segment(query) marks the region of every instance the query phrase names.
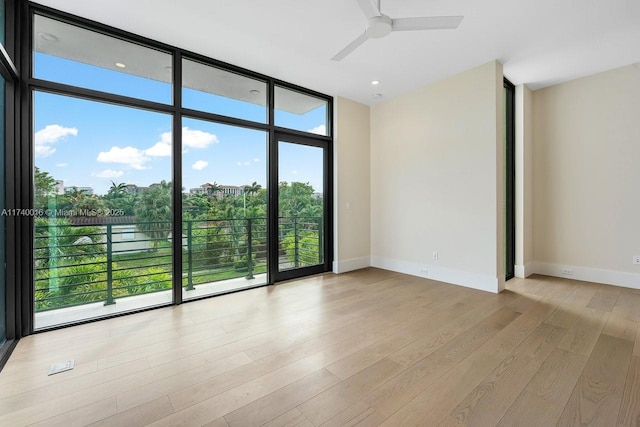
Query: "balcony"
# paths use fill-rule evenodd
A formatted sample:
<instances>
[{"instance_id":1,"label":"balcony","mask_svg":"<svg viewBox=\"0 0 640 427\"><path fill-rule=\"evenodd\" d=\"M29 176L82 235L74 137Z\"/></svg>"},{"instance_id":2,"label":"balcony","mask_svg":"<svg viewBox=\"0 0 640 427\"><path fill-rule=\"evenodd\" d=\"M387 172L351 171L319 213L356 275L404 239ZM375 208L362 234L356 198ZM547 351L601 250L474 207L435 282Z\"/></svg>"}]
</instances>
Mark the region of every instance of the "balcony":
<instances>
[{"instance_id":1,"label":"balcony","mask_svg":"<svg viewBox=\"0 0 640 427\"><path fill-rule=\"evenodd\" d=\"M63 219L38 219L35 229L34 262L35 292L35 330L160 305L170 304L172 300L173 265L171 224L167 222L139 222L132 218L89 218L75 218L73 222ZM183 267L181 273L184 300L257 286L266 283L267 261L267 218L243 218L239 219L212 219L183 221L182 247ZM323 232L321 217L280 217L279 222L278 269L285 270L322 263Z\"/></svg>"}]
</instances>

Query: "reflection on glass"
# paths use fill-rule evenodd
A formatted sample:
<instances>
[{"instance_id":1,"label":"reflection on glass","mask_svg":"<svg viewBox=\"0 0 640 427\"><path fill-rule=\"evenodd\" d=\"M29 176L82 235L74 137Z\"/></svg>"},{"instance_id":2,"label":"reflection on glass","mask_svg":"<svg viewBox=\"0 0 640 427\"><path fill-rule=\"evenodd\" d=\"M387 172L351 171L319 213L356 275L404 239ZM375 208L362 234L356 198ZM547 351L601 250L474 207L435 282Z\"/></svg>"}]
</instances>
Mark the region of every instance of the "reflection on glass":
<instances>
[{"instance_id":1,"label":"reflection on glass","mask_svg":"<svg viewBox=\"0 0 640 427\"><path fill-rule=\"evenodd\" d=\"M5 247L6 243L5 224L5 217L3 214L0 218L0 348L6 340L6 293L5 258ZM0 82L0 117L3 117L0 121L0 142L2 147L4 147L5 137L5 111L4 107L5 101L5 81ZM5 178L4 173L0 173L0 194L5 195ZM0 149L0 164L4 165L4 149ZM5 208L5 201L4 197L0 197L0 211Z\"/></svg>"},{"instance_id":2,"label":"reflection on glass","mask_svg":"<svg viewBox=\"0 0 640 427\"><path fill-rule=\"evenodd\" d=\"M328 124L328 101L278 86L275 86L275 125L278 126L325 136L329 135Z\"/></svg>"},{"instance_id":3,"label":"reflection on glass","mask_svg":"<svg viewBox=\"0 0 640 427\"><path fill-rule=\"evenodd\" d=\"M182 91L183 107L262 123L266 123L267 115L266 101L267 97L267 86L266 82L254 79L191 60L183 59L182 65L183 87Z\"/></svg>"},{"instance_id":4,"label":"reflection on glass","mask_svg":"<svg viewBox=\"0 0 640 427\"><path fill-rule=\"evenodd\" d=\"M281 271L321 264L324 262L324 225L323 151L321 148L296 144L280 141L278 147L278 176L279 180L278 197L278 211L279 225L278 236L280 257L278 264Z\"/></svg>"},{"instance_id":5,"label":"reflection on glass","mask_svg":"<svg viewBox=\"0 0 640 427\"><path fill-rule=\"evenodd\" d=\"M172 302L172 271L171 222L172 218L171 171L171 116L147 111L39 92L34 92L34 198L35 228L34 233L35 329Z\"/></svg>"},{"instance_id":6,"label":"reflection on glass","mask_svg":"<svg viewBox=\"0 0 640 427\"><path fill-rule=\"evenodd\" d=\"M182 135L184 149L182 169L183 173L183 298L187 299L255 286L266 283L267 255L267 224L266 151L267 133L260 131L190 119L184 119Z\"/></svg>"},{"instance_id":7,"label":"reflection on glass","mask_svg":"<svg viewBox=\"0 0 640 427\"><path fill-rule=\"evenodd\" d=\"M168 104L172 102L171 67L173 58L169 54L42 16L34 15L33 76L37 78L115 94Z\"/></svg>"}]
</instances>

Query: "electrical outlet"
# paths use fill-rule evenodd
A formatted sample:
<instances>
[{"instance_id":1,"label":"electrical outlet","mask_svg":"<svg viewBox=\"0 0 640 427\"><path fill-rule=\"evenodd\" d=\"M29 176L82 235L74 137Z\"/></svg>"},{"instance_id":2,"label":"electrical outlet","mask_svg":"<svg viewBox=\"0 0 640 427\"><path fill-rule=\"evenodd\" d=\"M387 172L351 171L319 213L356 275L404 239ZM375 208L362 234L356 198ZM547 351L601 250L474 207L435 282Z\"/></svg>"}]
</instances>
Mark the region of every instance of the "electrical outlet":
<instances>
[{"instance_id":1,"label":"electrical outlet","mask_svg":"<svg viewBox=\"0 0 640 427\"><path fill-rule=\"evenodd\" d=\"M426 277L428 273L428 269L426 267L422 267L421 269L420 267L420 274Z\"/></svg>"},{"instance_id":2,"label":"electrical outlet","mask_svg":"<svg viewBox=\"0 0 640 427\"><path fill-rule=\"evenodd\" d=\"M569 275L567 276L573 275L573 270L569 268L562 268L561 272L562 272L563 275Z\"/></svg>"},{"instance_id":3,"label":"electrical outlet","mask_svg":"<svg viewBox=\"0 0 640 427\"><path fill-rule=\"evenodd\" d=\"M640 255L635 255L633 258L633 264L636 265L640 265Z\"/></svg>"},{"instance_id":4,"label":"electrical outlet","mask_svg":"<svg viewBox=\"0 0 640 427\"><path fill-rule=\"evenodd\" d=\"M433 259L437 261L439 258L439 254L437 250L435 251L434 251L432 255Z\"/></svg>"}]
</instances>

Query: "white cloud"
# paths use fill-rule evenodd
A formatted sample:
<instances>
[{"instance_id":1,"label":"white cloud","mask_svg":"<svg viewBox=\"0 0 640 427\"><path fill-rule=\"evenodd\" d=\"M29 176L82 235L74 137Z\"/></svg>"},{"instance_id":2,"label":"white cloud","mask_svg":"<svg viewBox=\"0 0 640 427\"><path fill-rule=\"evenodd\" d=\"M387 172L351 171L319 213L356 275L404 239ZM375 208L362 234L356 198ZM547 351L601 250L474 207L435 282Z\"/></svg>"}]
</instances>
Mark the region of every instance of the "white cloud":
<instances>
[{"instance_id":1,"label":"white cloud","mask_svg":"<svg viewBox=\"0 0 640 427\"><path fill-rule=\"evenodd\" d=\"M183 126L182 131L182 137L183 153L187 153L188 151L187 147L194 148L205 148L211 144L219 143L218 137L214 134L198 130L193 130ZM165 132L160 135L160 140L155 145L148 149L144 150L144 153L149 156L156 157L170 157L172 154L172 132Z\"/></svg>"},{"instance_id":2,"label":"white cloud","mask_svg":"<svg viewBox=\"0 0 640 427\"><path fill-rule=\"evenodd\" d=\"M214 134L198 130L192 130L187 127L183 127L182 132L182 141L183 147L200 148L205 148L211 144L215 144L219 143L218 137Z\"/></svg>"},{"instance_id":3,"label":"white cloud","mask_svg":"<svg viewBox=\"0 0 640 427\"><path fill-rule=\"evenodd\" d=\"M35 156L38 157L48 157L53 154L55 153L56 149L53 147L46 145L35 145Z\"/></svg>"},{"instance_id":4,"label":"white cloud","mask_svg":"<svg viewBox=\"0 0 640 427\"><path fill-rule=\"evenodd\" d=\"M198 160L192 166L193 169L198 171L202 170L208 166L208 161Z\"/></svg>"},{"instance_id":5,"label":"white cloud","mask_svg":"<svg viewBox=\"0 0 640 427\"><path fill-rule=\"evenodd\" d=\"M236 165L241 166L250 166L251 162L247 161L243 162L240 161L236 163L238 164Z\"/></svg>"},{"instance_id":6,"label":"white cloud","mask_svg":"<svg viewBox=\"0 0 640 427\"><path fill-rule=\"evenodd\" d=\"M57 163L56 166L61 168L69 166L68 165L68 163Z\"/></svg>"},{"instance_id":7,"label":"white cloud","mask_svg":"<svg viewBox=\"0 0 640 427\"><path fill-rule=\"evenodd\" d=\"M92 176L96 177L101 178L111 179L120 177L124 175L124 171L118 170L107 169L97 173L93 173Z\"/></svg>"},{"instance_id":8,"label":"white cloud","mask_svg":"<svg viewBox=\"0 0 640 427\"><path fill-rule=\"evenodd\" d=\"M55 124L45 126L42 130L36 131L34 140L35 146L35 153L36 157L47 157L55 153L56 149L52 145L69 135L77 136L78 132L78 128L68 128Z\"/></svg>"},{"instance_id":9,"label":"white cloud","mask_svg":"<svg viewBox=\"0 0 640 427\"><path fill-rule=\"evenodd\" d=\"M149 169L143 165L151 159L145 155L145 152L136 148L129 146L122 148L115 146L108 151L99 153L97 159L98 162L107 163L119 163L126 164L137 170Z\"/></svg>"},{"instance_id":10,"label":"white cloud","mask_svg":"<svg viewBox=\"0 0 640 427\"><path fill-rule=\"evenodd\" d=\"M254 157L253 162L257 163L260 162L260 159L258 158L255 158Z\"/></svg>"},{"instance_id":11,"label":"white cloud","mask_svg":"<svg viewBox=\"0 0 640 427\"><path fill-rule=\"evenodd\" d=\"M298 173L298 171L296 170L292 170L292 175L297 175Z\"/></svg>"},{"instance_id":12,"label":"white cloud","mask_svg":"<svg viewBox=\"0 0 640 427\"><path fill-rule=\"evenodd\" d=\"M172 155L172 151L171 142L159 141L155 145L148 149L144 150L144 154L154 157L169 157Z\"/></svg>"},{"instance_id":13,"label":"white cloud","mask_svg":"<svg viewBox=\"0 0 640 427\"><path fill-rule=\"evenodd\" d=\"M322 124L306 131L308 132L320 135L327 135L326 129L326 125L324 124Z\"/></svg>"}]
</instances>

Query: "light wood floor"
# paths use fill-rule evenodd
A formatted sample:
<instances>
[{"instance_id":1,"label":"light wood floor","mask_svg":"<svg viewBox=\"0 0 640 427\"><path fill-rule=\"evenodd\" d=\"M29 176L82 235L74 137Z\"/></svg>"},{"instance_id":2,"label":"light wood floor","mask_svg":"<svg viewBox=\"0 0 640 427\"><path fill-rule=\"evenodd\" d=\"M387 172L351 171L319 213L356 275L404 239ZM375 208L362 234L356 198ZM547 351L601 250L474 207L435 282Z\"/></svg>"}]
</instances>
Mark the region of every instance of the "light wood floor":
<instances>
[{"instance_id":1,"label":"light wood floor","mask_svg":"<svg viewBox=\"0 0 640 427\"><path fill-rule=\"evenodd\" d=\"M336 276L331 274L32 336L22 339L0 376L0 426L152 425L157 426L339 426L343 425L426 426L552 426L557 425L640 426L640 291L540 276L525 280L513 279L500 296L372 268ZM75 370L48 377L49 364L71 358L77 360Z\"/></svg>"}]
</instances>

